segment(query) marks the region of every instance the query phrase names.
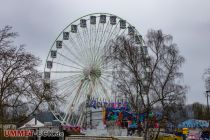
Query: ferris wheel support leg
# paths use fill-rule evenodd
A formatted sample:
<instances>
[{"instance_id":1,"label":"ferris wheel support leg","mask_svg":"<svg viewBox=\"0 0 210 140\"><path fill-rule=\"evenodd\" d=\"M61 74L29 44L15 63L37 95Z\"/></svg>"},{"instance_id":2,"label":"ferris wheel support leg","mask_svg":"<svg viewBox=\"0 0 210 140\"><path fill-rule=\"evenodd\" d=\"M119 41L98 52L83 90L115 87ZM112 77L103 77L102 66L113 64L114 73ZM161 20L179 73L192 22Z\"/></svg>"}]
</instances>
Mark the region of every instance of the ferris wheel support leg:
<instances>
[{"instance_id":1,"label":"ferris wheel support leg","mask_svg":"<svg viewBox=\"0 0 210 140\"><path fill-rule=\"evenodd\" d=\"M68 112L69 111L67 115L65 116L64 121L66 120L67 123L70 118L73 110L73 106L76 101L77 101L79 93L80 93L82 86L84 82L84 80L80 80L82 81L80 82L78 90L75 97L72 102L68 108Z\"/></svg>"},{"instance_id":2,"label":"ferris wheel support leg","mask_svg":"<svg viewBox=\"0 0 210 140\"><path fill-rule=\"evenodd\" d=\"M91 80L90 85L91 83L90 89L88 95L90 97L91 97L93 90L95 87L95 82L94 84Z\"/></svg>"},{"instance_id":3,"label":"ferris wheel support leg","mask_svg":"<svg viewBox=\"0 0 210 140\"><path fill-rule=\"evenodd\" d=\"M85 115L83 115L81 123L81 126L83 126L85 118Z\"/></svg>"},{"instance_id":4,"label":"ferris wheel support leg","mask_svg":"<svg viewBox=\"0 0 210 140\"><path fill-rule=\"evenodd\" d=\"M83 116L83 111L80 115L79 119L77 123L77 126L80 126L81 125L81 121Z\"/></svg>"}]
</instances>

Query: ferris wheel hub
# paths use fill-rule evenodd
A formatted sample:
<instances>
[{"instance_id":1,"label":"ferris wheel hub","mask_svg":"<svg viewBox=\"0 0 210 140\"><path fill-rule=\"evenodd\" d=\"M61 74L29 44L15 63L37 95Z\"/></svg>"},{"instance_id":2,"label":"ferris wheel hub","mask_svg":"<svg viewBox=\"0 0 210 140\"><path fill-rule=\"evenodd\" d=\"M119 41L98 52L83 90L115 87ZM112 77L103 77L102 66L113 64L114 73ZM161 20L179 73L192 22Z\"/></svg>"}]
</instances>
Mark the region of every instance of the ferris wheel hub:
<instances>
[{"instance_id":1,"label":"ferris wheel hub","mask_svg":"<svg viewBox=\"0 0 210 140\"><path fill-rule=\"evenodd\" d=\"M90 67L85 67L83 71L84 76L86 77L90 77L91 79L95 79L100 78L101 74L101 71L99 67L89 66Z\"/></svg>"}]
</instances>

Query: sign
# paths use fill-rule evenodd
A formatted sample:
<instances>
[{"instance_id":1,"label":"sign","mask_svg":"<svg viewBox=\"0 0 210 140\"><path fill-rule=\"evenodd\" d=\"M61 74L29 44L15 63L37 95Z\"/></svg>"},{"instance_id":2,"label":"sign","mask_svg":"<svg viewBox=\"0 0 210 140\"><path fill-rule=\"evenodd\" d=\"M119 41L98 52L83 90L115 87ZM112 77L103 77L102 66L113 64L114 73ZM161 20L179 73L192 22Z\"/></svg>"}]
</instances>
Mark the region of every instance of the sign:
<instances>
[{"instance_id":1,"label":"sign","mask_svg":"<svg viewBox=\"0 0 210 140\"><path fill-rule=\"evenodd\" d=\"M127 108L128 106L128 102L114 102L100 101L94 99L92 100L87 101L86 105L87 107L100 108L119 108L123 107Z\"/></svg>"}]
</instances>

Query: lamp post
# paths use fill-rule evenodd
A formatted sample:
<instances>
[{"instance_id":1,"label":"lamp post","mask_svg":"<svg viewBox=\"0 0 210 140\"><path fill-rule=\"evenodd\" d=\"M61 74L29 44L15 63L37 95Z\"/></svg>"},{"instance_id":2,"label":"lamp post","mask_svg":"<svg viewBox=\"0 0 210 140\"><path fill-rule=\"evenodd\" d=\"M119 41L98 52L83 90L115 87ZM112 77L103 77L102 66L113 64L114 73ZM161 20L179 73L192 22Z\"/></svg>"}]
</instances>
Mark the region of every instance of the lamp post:
<instances>
[{"instance_id":1,"label":"lamp post","mask_svg":"<svg viewBox=\"0 0 210 140\"><path fill-rule=\"evenodd\" d=\"M208 90L206 91L207 101L207 113L209 117L209 114L209 103L208 98L210 95L209 96L210 90ZM210 118L207 118L209 119L210 119Z\"/></svg>"}]
</instances>

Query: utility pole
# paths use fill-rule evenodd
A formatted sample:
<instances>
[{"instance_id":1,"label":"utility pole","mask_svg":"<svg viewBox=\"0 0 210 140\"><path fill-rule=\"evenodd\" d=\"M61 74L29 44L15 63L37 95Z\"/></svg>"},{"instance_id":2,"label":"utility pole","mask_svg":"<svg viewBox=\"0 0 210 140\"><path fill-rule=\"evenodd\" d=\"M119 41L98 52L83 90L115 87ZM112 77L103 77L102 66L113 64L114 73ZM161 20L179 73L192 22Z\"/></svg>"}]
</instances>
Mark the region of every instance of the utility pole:
<instances>
[{"instance_id":1,"label":"utility pole","mask_svg":"<svg viewBox=\"0 0 210 140\"><path fill-rule=\"evenodd\" d=\"M207 114L208 118L206 118L210 120L209 115L210 117L209 110L209 102L208 98L210 95L209 96L210 90L208 90L206 91L207 101Z\"/></svg>"}]
</instances>

